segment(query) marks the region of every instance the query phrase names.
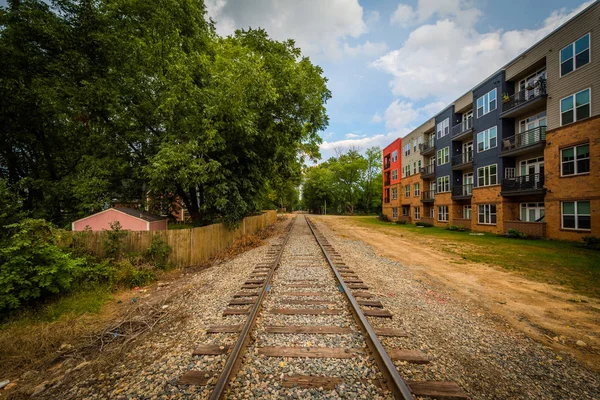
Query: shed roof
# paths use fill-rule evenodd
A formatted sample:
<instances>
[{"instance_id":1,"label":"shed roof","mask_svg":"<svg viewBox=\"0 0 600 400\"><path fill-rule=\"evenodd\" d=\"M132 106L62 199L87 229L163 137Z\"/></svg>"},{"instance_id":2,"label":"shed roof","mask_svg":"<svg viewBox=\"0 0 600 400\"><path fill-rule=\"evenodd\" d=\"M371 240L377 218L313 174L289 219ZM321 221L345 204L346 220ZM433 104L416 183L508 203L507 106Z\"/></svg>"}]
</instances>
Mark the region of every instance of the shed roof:
<instances>
[{"instance_id":1,"label":"shed roof","mask_svg":"<svg viewBox=\"0 0 600 400\"><path fill-rule=\"evenodd\" d=\"M140 219L151 222L157 221L161 221L167 219L167 218L154 215L144 211L136 209L124 207L123 208L119 207L120 208L114 208L115 210L120 211L127 214Z\"/></svg>"}]
</instances>

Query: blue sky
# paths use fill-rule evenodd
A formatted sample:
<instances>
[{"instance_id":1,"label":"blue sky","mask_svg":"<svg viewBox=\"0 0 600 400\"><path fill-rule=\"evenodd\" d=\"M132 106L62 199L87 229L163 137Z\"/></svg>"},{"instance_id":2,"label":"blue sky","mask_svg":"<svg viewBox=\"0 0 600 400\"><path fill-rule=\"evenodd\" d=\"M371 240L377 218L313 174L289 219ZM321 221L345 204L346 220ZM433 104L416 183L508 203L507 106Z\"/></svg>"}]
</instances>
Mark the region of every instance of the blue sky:
<instances>
[{"instance_id":1,"label":"blue sky","mask_svg":"<svg viewBox=\"0 0 600 400\"><path fill-rule=\"evenodd\" d=\"M223 35L231 34L236 28L263 27L274 38L280 40L292 38L313 62L323 67L333 96L327 105L330 125L321 135L323 139L321 150L324 160L332 155L336 148L384 146L398 137L402 137L520 53L532 45L593 1L569 0L404 0L220 0L206 0L208 13L217 23L217 32Z\"/></svg>"}]
</instances>

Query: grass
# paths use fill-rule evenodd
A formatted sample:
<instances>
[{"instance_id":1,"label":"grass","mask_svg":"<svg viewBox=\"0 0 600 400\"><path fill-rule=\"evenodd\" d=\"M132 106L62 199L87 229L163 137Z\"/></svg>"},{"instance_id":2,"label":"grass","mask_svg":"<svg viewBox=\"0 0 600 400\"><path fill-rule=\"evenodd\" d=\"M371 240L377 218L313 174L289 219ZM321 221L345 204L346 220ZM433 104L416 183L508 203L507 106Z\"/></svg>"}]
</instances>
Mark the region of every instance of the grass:
<instances>
[{"instance_id":1,"label":"grass","mask_svg":"<svg viewBox=\"0 0 600 400\"><path fill-rule=\"evenodd\" d=\"M380 229L389 229L420 239L437 248L456 255L467 261L495 265L535 280L565 286L580 294L600 298L600 251L584 248L582 243L542 239L534 240L513 239L486 233L481 236L473 236L466 232L450 231L439 227L421 228L411 224L402 225L380 221L372 217L353 217L353 221L360 225Z\"/></svg>"}]
</instances>

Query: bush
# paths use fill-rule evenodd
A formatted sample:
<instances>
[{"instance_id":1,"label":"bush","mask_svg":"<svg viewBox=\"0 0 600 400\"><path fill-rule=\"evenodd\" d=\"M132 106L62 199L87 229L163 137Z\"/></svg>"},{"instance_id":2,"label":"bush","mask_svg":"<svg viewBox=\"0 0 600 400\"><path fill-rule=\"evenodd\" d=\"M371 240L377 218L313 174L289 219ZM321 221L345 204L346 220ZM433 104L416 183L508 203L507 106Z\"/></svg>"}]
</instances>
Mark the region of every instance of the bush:
<instances>
[{"instance_id":1,"label":"bush","mask_svg":"<svg viewBox=\"0 0 600 400\"><path fill-rule=\"evenodd\" d=\"M600 250L600 238L591 235L587 235L582 237L584 244L585 247L591 249L596 250Z\"/></svg>"},{"instance_id":2,"label":"bush","mask_svg":"<svg viewBox=\"0 0 600 400\"><path fill-rule=\"evenodd\" d=\"M526 238L527 236L526 234L516 229L511 228L511 229L508 230L507 235L510 238Z\"/></svg>"},{"instance_id":3,"label":"bush","mask_svg":"<svg viewBox=\"0 0 600 400\"><path fill-rule=\"evenodd\" d=\"M407 224L407 221L405 220L398 220L397 219L396 224L403 225Z\"/></svg>"},{"instance_id":4,"label":"bush","mask_svg":"<svg viewBox=\"0 0 600 400\"><path fill-rule=\"evenodd\" d=\"M110 258L117 260L121 259L123 248L123 238L127 235L127 231L123 230L119 221L114 222L110 223L111 230L107 231L107 234L103 244L104 245L105 257Z\"/></svg>"},{"instance_id":5,"label":"bush","mask_svg":"<svg viewBox=\"0 0 600 400\"><path fill-rule=\"evenodd\" d=\"M433 224L424 222L416 222L415 226L428 227L433 227Z\"/></svg>"},{"instance_id":6,"label":"bush","mask_svg":"<svg viewBox=\"0 0 600 400\"><path fill-rule=\"evenodd\" d=\"M116 271L114 281L117 285L121 285L130 288L145 285L155 280L156 276L154 268L151 264L144 263L135 265L128 259L114 263Z\"/></svg>"},{"instance_id":7,"label":"bush","mask_svg":"<svg viewBox=\"0 0 600 400\"><path fill-rule=\"evenodd\" d=\"M147 250L145 254L146 258L151 262L154 263L155 267L162 270L165 270L169 268L168 257L172 250L170 246L158 235L154 235L150 246Z\"/></svg>"},{"instance_id":8,"label":"bush","mask_svg":"<svg viewBox=\"0 0 600 400\"><path fill-rule=\"evenodd\" d=\"M377 217L378 219L379 220L383 222L391 222L388 216L387 215L382 213L383 214L381 214Z\"/></svg>"},{"instance_id":9,"label":"bush","mask_svg":"<svg viewBox=\"0 0 600 400\"><path fill-rule=\"evenodd\" d=\"M454 231L458 231L462 232L466 230L464 226L460 225L458 226L454 225L450 225L445 228L447 230Z\"/></svg>"}]
</instances>

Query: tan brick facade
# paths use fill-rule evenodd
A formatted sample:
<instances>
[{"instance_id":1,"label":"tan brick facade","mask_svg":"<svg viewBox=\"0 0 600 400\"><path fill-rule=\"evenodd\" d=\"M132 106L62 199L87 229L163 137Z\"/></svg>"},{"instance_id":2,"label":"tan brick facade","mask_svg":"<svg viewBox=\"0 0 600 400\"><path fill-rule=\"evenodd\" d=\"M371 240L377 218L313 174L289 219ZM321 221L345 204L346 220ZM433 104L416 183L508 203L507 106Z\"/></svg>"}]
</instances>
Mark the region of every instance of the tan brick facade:
<instances>
[{"instance_id":1,"label":"tan brick facade","mask_svg":"<svg viewBox=\"0 0 600 400\"><path fill-rule=\"evenodd\" d=\"M556 239L580 241L583 235L600 236L600 116L592 118L547 132L547 139L544 153L545 167L545 185L547 192L545 197L546 229L548 237ZM589 200L591 210L591 231L561 229L561 201ZM566 147L589 142L590 150L590 173L565 177L561 176L561 149Z\"/></svg>"},{"instance_id":2,"label":"tan brick facade","mask_svg":"<svg viewBox=\"0 0 600 400\"><path fill-rule=\"evenodd\" d=\"M445 227L449 225L451 220L452 210L453 203L451 197L451 193L435 193L434 212L434 226L439 227ZM448 206L448 221L444 222L438 220L438 206Z\"/></svg>"},{"instance_id":3,"label":"tan brick facade","mask_svg":"<svg viewBox=\"0 0 600 400\"><path fill-rule=\"evenodd\" d=\"M402 218L408 222L413 223L415 222L414 215L415 217L415 207L421 207L421 217L423 214L423 206L421 202L421 198L420 194L423 189L423 183L420 177L420 173L418 173L402 179L402 182L400 191L401 195L401 205L409 208L409 213L408 218ZM414 184L419 184L419 195L415 197ZM406 198L406 185L409 185L410 191L410 196ZM402 210L400 210L400 214L402 217Z\"/></svg>"},{"instance_id":4,"label":"tan brick facade","mask_svg":"<svg viewBox=\"0 0 600 400\"><path fill-rule=\"evenodd\" d=\"M477 231L495 233L503 233L504 209L505 204L500 193L501 188L499 184L493 186L473 188L472 205L472 230ZM492 204L496 206L496 225L480 224L478 222L478 205Z\"/></svg>"},{"instance_id":5,"label":"tan brick facade","mask_svg":"<svg viewBox=\"0 0 600 400\"><path fill-rule=\"evenodd\" d=\"M393 216L393 208L398 208L398 215L401 215L400 205L401 199L400 191L402 187L400 183L396 183L389 186L390 192L390 203L384 203L382 208L383 214L387 215L390 220L396 220L397 218ZM392 192L394 188L398 190L398 195L396 199L393 199Z\"/></svg>"}]
</instances>

